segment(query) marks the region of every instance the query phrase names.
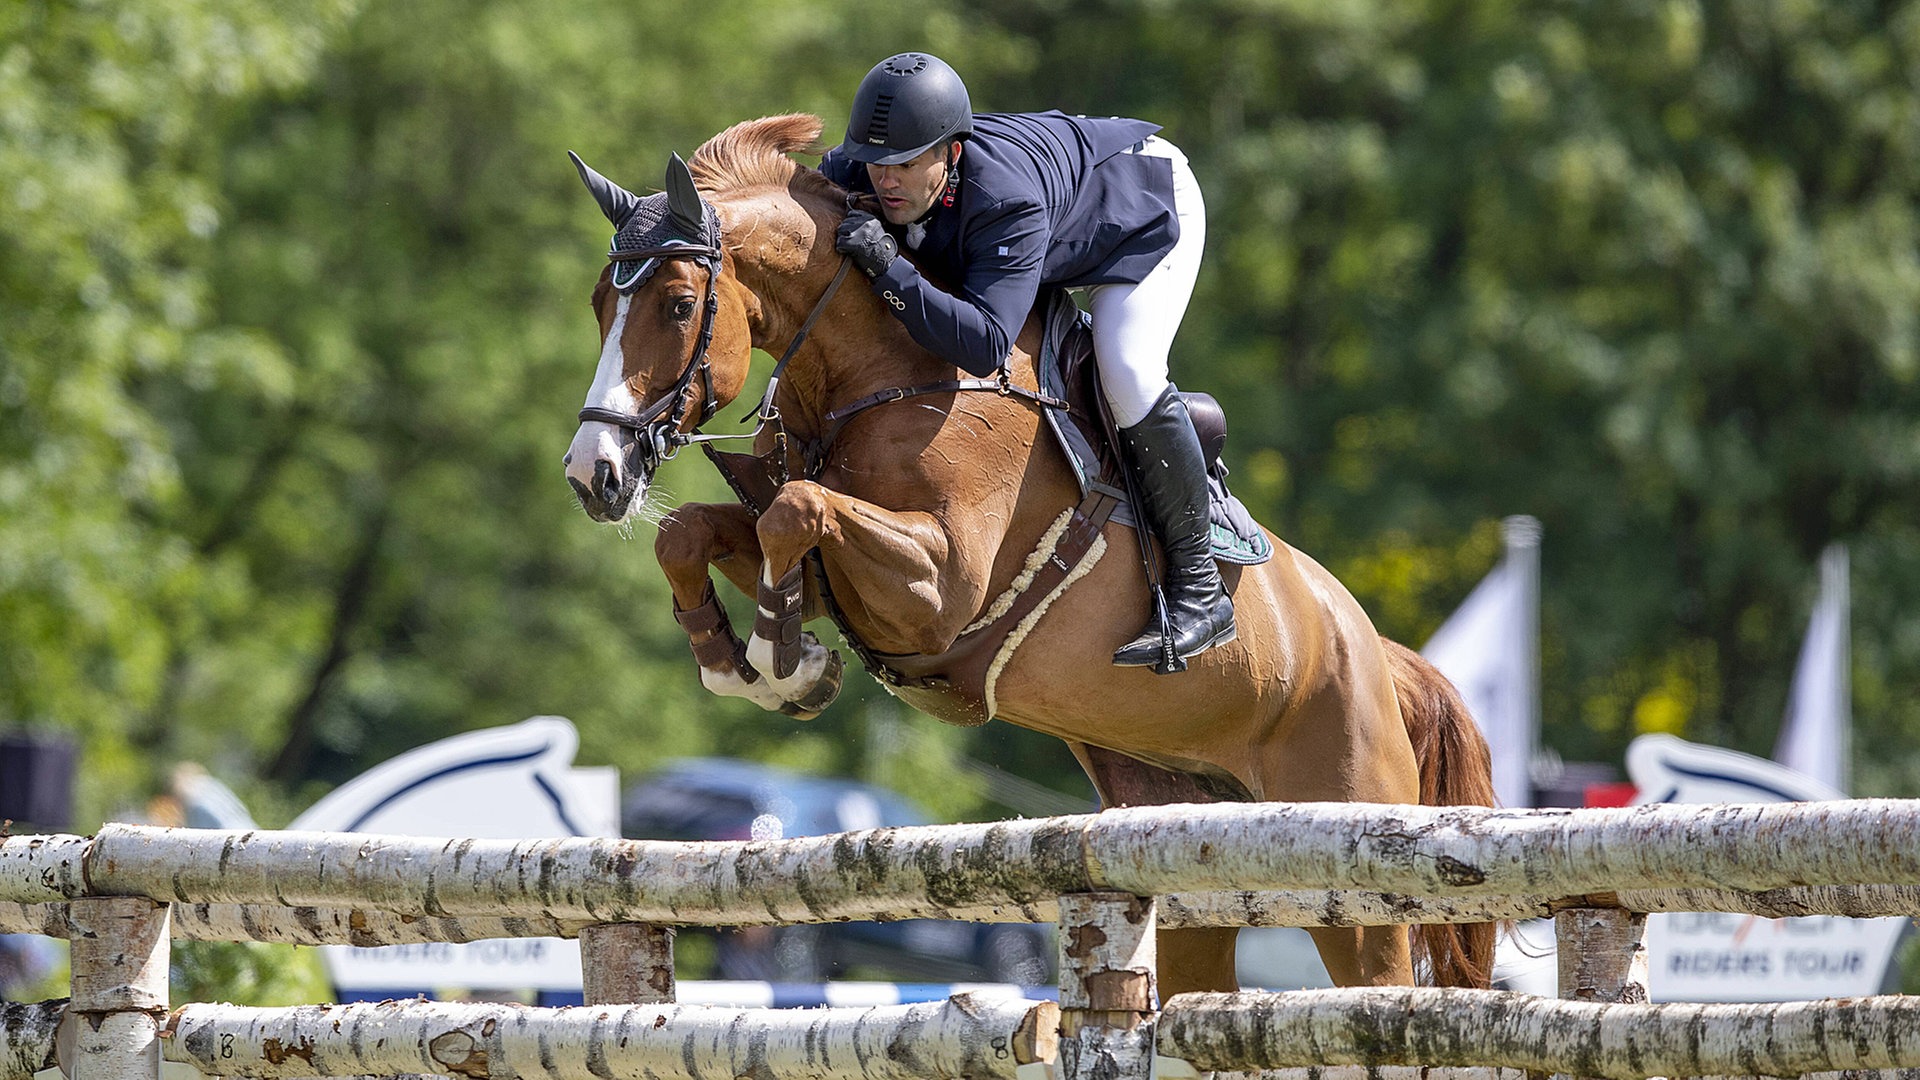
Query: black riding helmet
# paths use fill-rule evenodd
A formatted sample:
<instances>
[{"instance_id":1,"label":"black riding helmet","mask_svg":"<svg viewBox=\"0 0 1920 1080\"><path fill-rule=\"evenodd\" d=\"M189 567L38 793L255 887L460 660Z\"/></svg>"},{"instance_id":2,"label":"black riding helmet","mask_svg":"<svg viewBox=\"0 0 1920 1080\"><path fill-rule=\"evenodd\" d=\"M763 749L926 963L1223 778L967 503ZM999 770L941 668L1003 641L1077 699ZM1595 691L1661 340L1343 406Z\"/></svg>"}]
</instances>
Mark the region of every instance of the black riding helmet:
<instances>
[{"instance_id":1,"label":"black riding helmet","mask_svg":"<svg viewBox=\"0 0 1920 1080\"><path fill-rule=\"evenodd\" d=\"M938 143L972 133L971 102L963 81L947 63L927 53L908 52L891 56L870 70L858 87L841 153L849 159L869 164L892 165L909 161Z\"/></svg>"}]
</instances>

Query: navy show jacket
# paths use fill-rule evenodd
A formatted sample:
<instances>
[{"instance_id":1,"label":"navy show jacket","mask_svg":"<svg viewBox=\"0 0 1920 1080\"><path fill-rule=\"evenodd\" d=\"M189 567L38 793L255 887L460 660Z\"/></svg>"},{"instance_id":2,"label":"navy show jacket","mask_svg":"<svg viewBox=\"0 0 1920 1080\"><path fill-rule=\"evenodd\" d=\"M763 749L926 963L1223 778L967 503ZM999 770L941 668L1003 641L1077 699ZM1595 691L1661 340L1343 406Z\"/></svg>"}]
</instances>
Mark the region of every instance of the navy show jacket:
<instances>
[{"instance_id":1,"label":"navy show jacket","mask_svg":"<svg viewBox=\"0 0 1920 1080\"><path fill-rule=\"evenodd\" d=\"M926 220L926 237L911 258L898 258L872 283L921 346L973 374L986 376L1003 364L1043 285L1066 287L1141 281L1172 247L1179 236L1169 160L1123 152L1159 130L1159 125L1132 119L1074 117L1057 111L1031 114L976 114L958 166L961 179L953 207L937 202ZM874 190L864 165L843 158L836 148L823 158L819 170L842 187L867 194ZM947 292L923 278L923 269L955 287Z\"/></svg>"}]
</instances>

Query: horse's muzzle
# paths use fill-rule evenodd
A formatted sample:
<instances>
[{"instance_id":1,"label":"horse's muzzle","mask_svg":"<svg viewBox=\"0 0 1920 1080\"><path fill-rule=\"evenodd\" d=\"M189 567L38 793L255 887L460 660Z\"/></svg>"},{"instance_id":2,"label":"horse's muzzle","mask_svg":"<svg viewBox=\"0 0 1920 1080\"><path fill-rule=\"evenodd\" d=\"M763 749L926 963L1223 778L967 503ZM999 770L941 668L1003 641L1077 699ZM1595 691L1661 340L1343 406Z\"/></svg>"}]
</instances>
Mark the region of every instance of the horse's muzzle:
<instances>
[{"instance_id":1,"label":"horse's muzzle","mask_svg":"<svg viewBox=\"0 0 1920 1080\"><path fill-rule=\"evenodd\" d=\"M639 469L627 469L624 478L615 474L611 462L604 459L596 462L592 483L586 484L570 475L568 481L584 510L592 520L604 523L618 522L626 516L640 487Z\"/></svg>"}]
</instances>

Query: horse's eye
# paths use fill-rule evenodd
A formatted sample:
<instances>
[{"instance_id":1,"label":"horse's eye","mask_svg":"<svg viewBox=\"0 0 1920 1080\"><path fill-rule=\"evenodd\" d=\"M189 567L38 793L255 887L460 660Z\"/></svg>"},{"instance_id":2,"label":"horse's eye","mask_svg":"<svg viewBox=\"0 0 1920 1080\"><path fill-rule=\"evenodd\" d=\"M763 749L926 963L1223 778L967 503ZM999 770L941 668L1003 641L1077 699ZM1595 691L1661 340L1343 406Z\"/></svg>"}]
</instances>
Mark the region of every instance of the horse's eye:
<instances>
[{"instance_id":1,"label":"horse's eye","mask_svg":"<svg viewBox=\"0 0 1920 1080\"><path fill-rule=\"evenodd\" d=\"M672 317L678 321L685 321L691 318L696 303L690 298L682 298L674 303L672 310Z\"/></svg>"}]
</instances>

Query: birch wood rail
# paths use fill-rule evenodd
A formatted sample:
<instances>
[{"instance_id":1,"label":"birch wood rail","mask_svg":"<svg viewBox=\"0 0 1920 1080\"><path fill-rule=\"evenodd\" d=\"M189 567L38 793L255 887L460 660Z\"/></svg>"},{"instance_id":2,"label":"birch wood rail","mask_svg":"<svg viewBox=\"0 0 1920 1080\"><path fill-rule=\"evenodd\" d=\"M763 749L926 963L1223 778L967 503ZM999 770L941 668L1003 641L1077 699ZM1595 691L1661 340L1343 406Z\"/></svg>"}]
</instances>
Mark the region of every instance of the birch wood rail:
<instances>
[{"instance_id":1,"label":"birch wood rail","mask_svg":"<svg viewBox=\"0 0 1920 1080\"><path fill-rule=\"evenodd\" d=\"M0 838L0 900L28 903L44 903L76 898L87 894L83 865L93 843L89 838L63 834L11 836Z\"/></svg>"},{"instance_id":2,"label":"birch wood rail","mask_svg":"<svg viewBox=\"0 0 1920 1080\"><path fill-rule=\"evenodd\" d=\"M67 1007L65 999L44 1002L0 1004L0 1080L23 1078L54 1065L56 1031Z\"/></svg>"},{"instance_id":3,"label":"birch wood rail","mask_svg":"<svg viewBox=\"0 0 1920 1080\"><path fill-rule=\"evenodd\" d=\"M682 843L581 839L512 842L280 832L183 831L119 825L105 826L86 854L85 882L94 893L140 895L171 902L379 908L410 915L540 917L556 920L720 924L767 918L788 922L849 918L950 917L955 909L1017 908L1065 893L1110 890L1155 896L1182 890L1354 888L1434 895L1569 895L1643 889L1774 889L1785 885L1920 885L1920 800L1716 806L1655 805L1626 809L1512 811L1352 804L1224 804L1119 809L1096 815L984 824L895 828L766 842Z\"/></svg>"},{"instance_id":4,"label":"birch wood rail","mask_svg":"<svg viewBox=\"0 0 1920 1080\"><path fill-rule=\"evenodd\" d=\"M1273 927L1349 926L1473 922L1549 918L1571 907L1617 908L1638 913L1726 912L1778 918L1825 915L1862 918L1888 916L1920 917L1920 887L1905 885L1828 885L1753 889L1696 888L1623 890L1581 895L1550 895L1426 897L1355 889L1183 892L1160 896L1160 925L1174 928L1215 926Z\"/></svg>"},{"instance_id":5,"label":"birch wood rail","mask_svg":"<svg viewBox=\"0 0 1920 1080\"><path fill-rule=\"evenodd\" d=\"M424 943L464 943L496 938L575 937L590 924L539 918L491 918L477 915L458 919L411 916L376 910L231 904L177 904L172 904L172 934L177 939L211 941L249 941L313 946L331 944L366 946ZM0 902L0 933L32 933L55 937L72 937L68 904L24 904Z\"/></svg>"},{"instance_id":6,"label":"birch wood rail","mask_svg":"<svg viewBox=\"0 0 1920 1080\"><path fill-rule=\"evenodd\" d=\"M1640 911L1735 911L1768 916L1920 913L1915 833L1920 801L1861 800L1843 803L1526 812L1311 804L1151 808L1003 824L892 829L763 843L677 844L582 840L511 843L264 832L230 833L107 826L98 837L13 837L0 844L1 924L22 930L51 925L50 917L13 908L94 893L149 895L199 908L178 914L182 937L366 944L470 940L499 935L566 936L590 921L627 921L716 925L784 924L859 917L1053 921L1057 892L1109 889L1164 896L1163 925L1357 925L1544 917L1578 896L1581 902ZM295 908L288 917L241 911L234 904Z\"/></svg>"},{"instance_id":7,"label":"birch wood rail","mask_svg":"<svg viewBox=\"0 0 1920 1080\"><path fill-rule=\"evenodd\" d=\"M1603 1004L1558 1000L1507 992L1396 988L1298 991L1289 993L1183 994L1168 1001L1159 1019L1158 1054L1200 1070L1243 1070L1325 1065L1493 1066L1626 1080L1658 1076L1789 1076L1841 1070L1920 1068L1920 998L1889 996L1772 1004ZM1162 1077L1178 1076L1178 1068L1161 1070Z\"/></svg>"},{"instance_id":8,"label":"birch wood rail","mask_svg":"<svg viewBox=\"0 0 1920 1080\"><path fill-rule=\"evenodd\" d=\"M1641 890L1572 897L1522 896L1425 897L1354 890L1301 890L1174 893L1159 898L1159 924L1167 928L1362 926L1549 918L1571 907L1617 908L1637 912L1726 912L1777 918L1820 915L1854 917L1920 917L1920 886L1821 886L1754 890L1708 889ZM181 940L248 941L312 946L332 944L371 946L425 943L460 943L499 938L545 937L574 938L593 923L535 916L514 918L413 916L366 908L284 907L259 904L173 904L173 935ZM26 904L0 901L0 933L28 933L61 938L71 936L66 903ZM1058 903L1048 899L1016 908L956 908L943 911L944 917L978 922L1052 922L1058 918ZM781 921L762 913L740 913L733 924L781 925Z\"/></svg>"},{"instance_id":9,"label":"birch wood rail","mask_svg":"<svg viewBox=\"0 0 1920 1080\"><path fill-rule=\"evenodd\" d=\"M1821 915L1851 917L1920 917L1920 886L1822 886L1755 890L1643 890L1572 897L1424 897L1353 890L1303 890L1176 893L1159 898L1160 925L1167 928L1352 926L1514 920L1550 917L1571 907L1617 908L1636 912L1728 912L1776 918ZM460 943L499 938L548 937L573 938L595 923L539 917L495 918L480 916L433 918L363 908L285 907L256 904L173 904L173 935L182 940L263 942L312 946L334 944L370 946L424 943ZM67 903L27 904L0 901L0 933L27 933L55 937L71 937ZM1058 903L1048 900L1012 908L953 908L942 913L948 918L982 922L1052 922L1058 918ZM772 915L741 913L734 924L782 925Z\"/></svg>"},{"instance_id":10,"label":"birch wood rail","mask_svg":"<svg viewBox=\"0 0 1920 1080\"><path fill-rule=\"evenodd\" d=\"M1022 1066L1052 1062L1057 1046L1058 1007L1049 1002L1008 1001L961 994L942 1002L858 1009L754 1010L668 1005L593 1006L551 1009L507 1005L409 1002L261 1009L224 1005L187 1005L173 1012L164 1051L167 1060L189 1064L210 1076L313 1077L433 1072L486 1080L498 1078L704 1080L812 1078L858 1080L926 1080L932 1077L1015 1080Z\"/></svg>"}]
</instances>

